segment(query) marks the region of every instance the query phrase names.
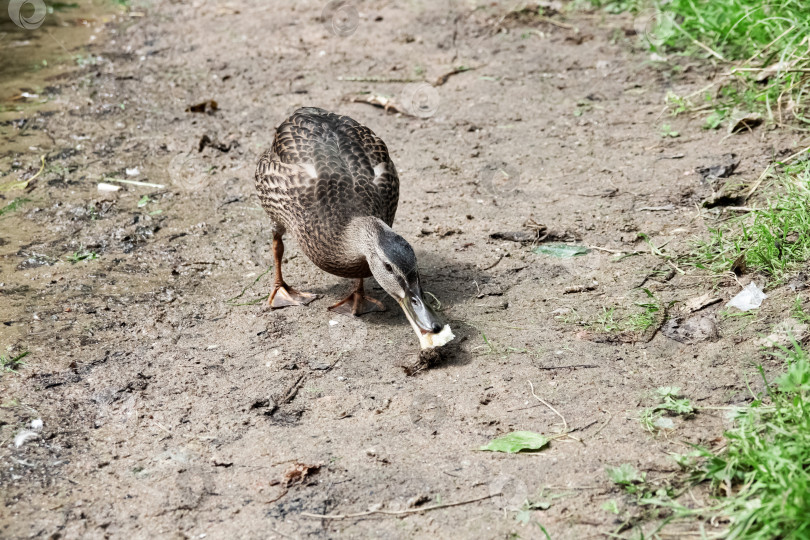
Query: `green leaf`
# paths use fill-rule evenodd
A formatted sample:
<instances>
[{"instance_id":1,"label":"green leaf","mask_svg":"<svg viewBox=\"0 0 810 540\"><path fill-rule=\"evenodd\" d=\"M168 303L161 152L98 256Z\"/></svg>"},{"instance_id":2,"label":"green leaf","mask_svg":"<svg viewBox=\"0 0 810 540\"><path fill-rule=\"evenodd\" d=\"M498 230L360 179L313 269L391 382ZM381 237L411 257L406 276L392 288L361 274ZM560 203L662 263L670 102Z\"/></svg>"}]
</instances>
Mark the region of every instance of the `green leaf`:
<instances>
[{"instance_id":1,"label":"green leaf","mask_svg":"<svg viewBox=\"0 0 810 540\"><path fill-rule=\"evenodd\" d=\"M480 448L480 450L485 451L512 453L517 453L523 451L537 451L542 449L549 444L549 439L542 435L533 432L525 431L516 431L493 440L487 445Z\"/></svg>"},{"instance_id":2,"label":"green leaf","mask_svg":"<svg viewBox=\"0 0 810 540\"><path fill-rule=\"evenodd\" d=\"M608 467L606 470L608 477L615 483L621 485L629 485L635 483L644 481L644 474L635 469L632 465L625 463L617 467Z\"/></svg>"},{"instance_id":3,"label":"green leaf","mask_svg":"<svg viewBox=\"0 0 810 540\"><path fill-rule=\"evenodd\" d=\"M584 246L565 244L561 243L542 244L533 250L534 253L547 255L562 258L571 258L571 257L584 255L590 253L590 249Z\"/></svg>"}]
</instances>

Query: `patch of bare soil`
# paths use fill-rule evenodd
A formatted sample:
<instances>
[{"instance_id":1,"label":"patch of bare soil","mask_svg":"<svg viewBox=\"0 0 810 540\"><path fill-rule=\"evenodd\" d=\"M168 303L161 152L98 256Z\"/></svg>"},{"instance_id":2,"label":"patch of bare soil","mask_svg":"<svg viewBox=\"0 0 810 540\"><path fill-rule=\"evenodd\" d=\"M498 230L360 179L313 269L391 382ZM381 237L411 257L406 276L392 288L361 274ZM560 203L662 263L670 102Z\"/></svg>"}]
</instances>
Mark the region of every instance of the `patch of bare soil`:
<instances>
[{"instance_id":1,"label":"patch of bare soil","mask_svg":"<svg viewBox=\"0 0 810 540\"><path fill-rule=\"evenodd\" d=\"M654 438L637 420L645 396L657 386L676 385L698 405L740 404L749 401L757 337L781 319L794 291L776 288L754 318L722 318L723 304L741 289L734 279L711 279L657 255L638 233L670 255L688 251L691 237L704 233L706 212L697 206L713 189L696 169L720 164L733 152L740 160L733 175L750 182L789 143L781 133L757 129L730 137L700 130L700 120L667 117L662 105L668 89L685 94L705 86L710 75L697 63L676 72L634 49L633 21L583 13L508 16L508 7L490 2L356 2L357 14L323 15L325 2L170 2L135 4L140 14L112 27L118 32L88 49L100 60L53 82L58 108L20 113L47 153L47 167L26 192L2 192L3 206L19 195L29 201L0 219L1 352L31 351L19 373L2 375L0 419L0 537L151 537L338 537L541 538L540 523L554 539L596 537L620 525L601 505L620 494L603 469L627 462L661 479L677 469L667 454L688 450L686 443L716 444L726 420L723 411L705 411ZM285 270L290 283L325 297L305 308L268 311L259 300L270 286L269 222L255 195L252 177L257 157L272 141L275 126L300 105L314 105L350 115L383 137L400 172L402 192L395 228L415 245L425 287L437 297L458 338L442 356L407 374L419 347L402 313L389 297L386 312L350 320L325 310L351 283L318 271L289 240ZM529 456L477 451L497 435L519 429L554 435L562 430L560 417L533 397L529 386L564 417L572 434ZM666 309L647 329L606 330L611 307L632 315L648 299L646 287ZM22 148L0 156L4 183L37 172L40 153ZM532 251L552 241L592 247L590 253L565 259ZM350 99L364 92L391 98L406 115ZM690 313L681 303L708 293L723 300ZM549 502L530 511L528 524L515 519L526 499ZM121 190L102 193L96 185L106 178ZM8 124L7 142L29 134ZM34 433L18 446L13 439L24 429ZM662 137L663 122L681 137ZM681 322L660 331L665 316ZM476 68L444 76L459 66Z\"/></svg>"}]
</instances>

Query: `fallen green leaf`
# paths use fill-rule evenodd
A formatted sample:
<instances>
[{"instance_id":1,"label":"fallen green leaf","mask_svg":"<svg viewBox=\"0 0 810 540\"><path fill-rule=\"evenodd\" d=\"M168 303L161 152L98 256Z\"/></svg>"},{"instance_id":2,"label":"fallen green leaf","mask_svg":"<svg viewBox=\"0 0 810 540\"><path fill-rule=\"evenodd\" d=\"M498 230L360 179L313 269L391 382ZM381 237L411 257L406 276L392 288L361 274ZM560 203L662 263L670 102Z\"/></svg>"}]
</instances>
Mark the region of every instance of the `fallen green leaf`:
<instances>
[{"instance_id":1,"label":"fallen green leaf","mask_svg":"<svg viewBox=\"0 0 810 540\"><path fill-rule=\"evenodd\" d=\"M542 244L533 250L534 253L547 255L562 258L571 258L571 257L584 255L590 252L591 250L584 246L565 244L561 243Z\"/></svg>"},{"instance_id":2,"label":"fallen green leaf","mask_svg":"<svg viewBox=\"0 0 810 540\"><path fill-rule=\"evenodd\" d=\"M549 444L549 439L546 437L537 433L526 431L516 431L493 440L487 445L480 448L480 450L485 451L512 453L517 453L523 451L536 451L541 449Z\"/></svg>"}]
</instances>

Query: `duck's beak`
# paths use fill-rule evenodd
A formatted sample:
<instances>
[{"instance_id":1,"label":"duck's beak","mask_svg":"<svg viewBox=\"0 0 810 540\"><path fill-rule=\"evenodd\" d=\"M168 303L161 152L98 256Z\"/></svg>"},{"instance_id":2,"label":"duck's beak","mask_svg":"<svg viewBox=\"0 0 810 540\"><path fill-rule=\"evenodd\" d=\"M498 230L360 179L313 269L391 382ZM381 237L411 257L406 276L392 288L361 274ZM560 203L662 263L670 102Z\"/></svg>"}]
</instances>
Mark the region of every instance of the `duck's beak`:
<instances>
[{"instance_id":1,"label":"duck's beak","mask_svg":"<svg viewBox=\"0 0 810 540\"><path fill-rule=\"evenodd\" d=\"M412 327L420 340L420 344L423 349L441 345L449 341L454 337L447 326L444 325L430 306L425 302L421 291L415 292L409 290L405 297L400 300L399 303ZM438 343L436 339L438 334L443 334L442 343ZM443 335L448 334L449 338Z\"/></svg>"}]
</instances>

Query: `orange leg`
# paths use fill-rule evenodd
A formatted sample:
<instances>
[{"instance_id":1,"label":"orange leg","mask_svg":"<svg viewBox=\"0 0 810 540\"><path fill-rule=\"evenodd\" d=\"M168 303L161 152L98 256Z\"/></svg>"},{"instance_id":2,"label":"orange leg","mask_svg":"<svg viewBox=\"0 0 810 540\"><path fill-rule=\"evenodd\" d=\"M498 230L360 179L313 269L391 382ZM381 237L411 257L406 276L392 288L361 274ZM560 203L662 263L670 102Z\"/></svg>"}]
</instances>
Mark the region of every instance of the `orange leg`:
<instances>
[{"instance_id":1,"label":"orange leg","mask_svg":"<svg viewBox=\"0 0 810 540\"><path fill-rule=\"evenodd\" d=\"M356 285L352 292L344 299L328 308L331 311L347 315L357 316L376 311L386 311L385 305L379 301L364 294L364 280L361 278L357 280Z\"/></svg>"},{"instance_id":2,"label":"orange leg","mask_svg":"<svg viewBox=\"0 0 810 540\"><path fill-rule=\"evenodd\" d=\"M319 295L311 293L297 291L286 284L283 279L281 267L284 248L282 238L280 234L275 234L273 240L274 262L275 277L272 291L269 297L268 305L273 309L299 305L306 305L319 297Z\"/></svg>"}]
</instances>

